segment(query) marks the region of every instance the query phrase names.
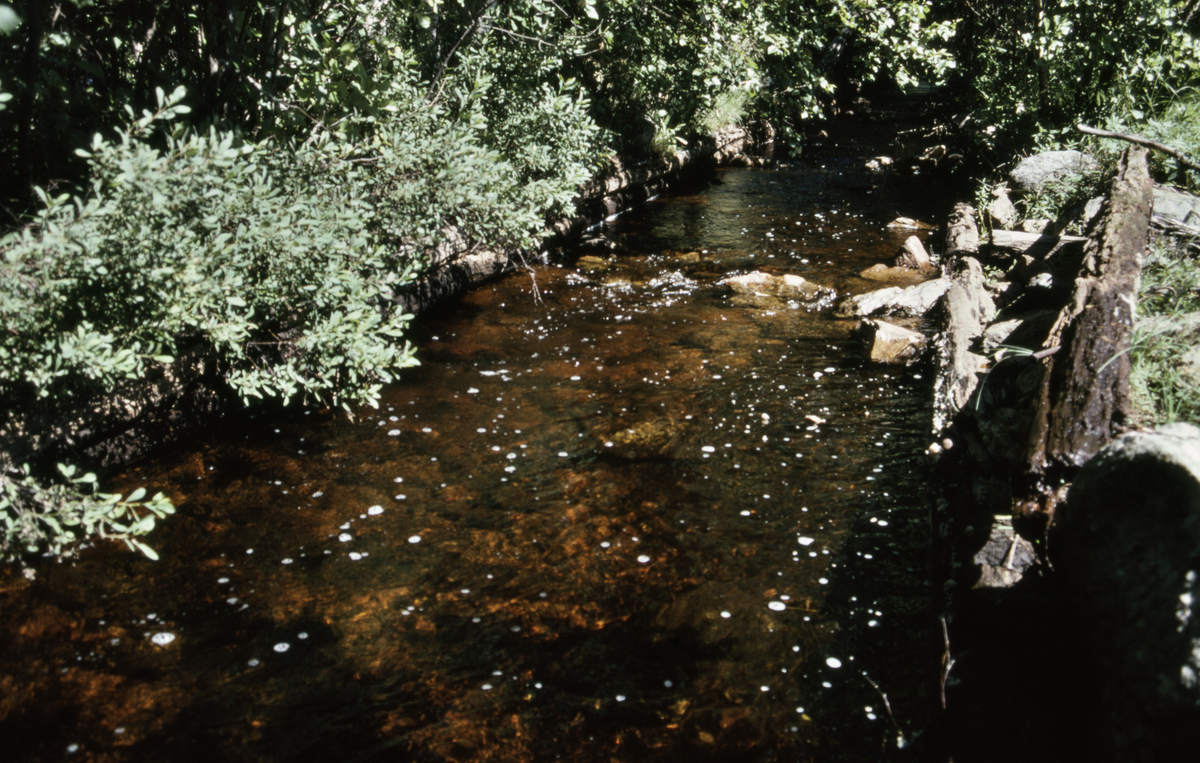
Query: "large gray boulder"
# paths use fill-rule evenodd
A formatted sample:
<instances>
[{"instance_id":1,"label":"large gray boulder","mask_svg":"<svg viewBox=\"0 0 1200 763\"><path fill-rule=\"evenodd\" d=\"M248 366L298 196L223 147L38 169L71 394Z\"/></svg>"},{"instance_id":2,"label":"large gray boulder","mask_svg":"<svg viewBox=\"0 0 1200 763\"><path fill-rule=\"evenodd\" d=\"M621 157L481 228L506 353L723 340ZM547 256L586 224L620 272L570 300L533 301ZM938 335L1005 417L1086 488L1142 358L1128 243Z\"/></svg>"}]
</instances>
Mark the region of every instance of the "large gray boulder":
<instances>
[{"instance_id":1,"label":"large gray boulder","mask_svg":"<svg viewBox=\"0 0 1200 763\"><path fill-rule=\"evenodd\" d=\"M1200 224L1200 198L1182 191L1168 187L1156 186L1154 190L1153 207L1153 214L1167 219L1174 220L1189 225L1195 225Z\"/></svg>"},{"instance_id":2,"label":"large gray boulder","mask_svg":"<svg viewBox=\"0 0 1200 763\"><path fill-rule=\"evenodd\" d=\"M1115 761L1157 761L1195 759L1200 753L1200 428L1178 423L1149 433L1126 433L1104 448L1081 469L1070 489L1067 504L1059 509L1050 546L1051 557L1079 611L1081 631L1094 650L1105 690Z\"/></svg>"},{"instance_id":3,"label":"large gray boulder","mask_svg":"<svg viewBox=\"0 0 1200 763\"><path fill-rule=\"evenodd\" d=\"M1038 191L1049 182L1088 171L1099 170L1099 164L1093 158L1078 151L1069 150L1044 152L1023 159L1009 174L1010 185L1013 190L1029 193Z\"/></svg>"}]
</instances>

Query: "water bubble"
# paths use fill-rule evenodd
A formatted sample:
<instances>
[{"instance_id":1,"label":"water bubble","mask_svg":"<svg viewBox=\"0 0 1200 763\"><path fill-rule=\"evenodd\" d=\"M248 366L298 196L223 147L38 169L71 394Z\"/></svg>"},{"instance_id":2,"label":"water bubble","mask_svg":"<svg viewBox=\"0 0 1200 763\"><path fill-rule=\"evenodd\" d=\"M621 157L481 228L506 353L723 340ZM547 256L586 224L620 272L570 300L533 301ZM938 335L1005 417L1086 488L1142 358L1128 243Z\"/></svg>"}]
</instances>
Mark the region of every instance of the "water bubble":
<instances>
[{"instance_id":1,"label":"water bubble","mask_svg":"<svg viewBox=\"0 0 1200 763\"><path fill-rule=\"evenodd\" d=\"M401 435L401 430L397 429L392 429L387 432L388 436L392 436L393 437Z\"/></svg>"},{"instance_id":2,"label":"water bubble","mask_svg":"<svg viewBox=\"0 0 1200 763\"><path fill-rule=\"evenodd\" d=\"M421 535L413 535L408 538L408 542L412 544L420 543L421 539Z\"/></svg>"},{"instance_id":3,"label":"water bubble","mask_svg":"<svg viewBox=\"0 0 1200 763\"><path fill-rule=\"evenodd\" d=\"M649 563L651 560L649 556L645 555L640 555L636 558L638 562L644 564Z\"/></svg>"},{"instance_id":4,"label":"water bubble","mask_svg":"<svg viewBox=\"0 0 1200 763\"><path fill-rule=\"evenodd\" d=\"M247 662L249 667L257 667L260 663L259 659L253 658Z\"/></svg>"},{"instance_id":5,"label":"water bubble","mask_svg":"<svg viewBox=\"0 0 1200 763\"><path fill-rule=\"evenodd\" d=\"M80 748L78 744L73 743L68 745L66 749L68 754L73 754L77 752Z\"/></svg>"},{"instance_id":6,"label":"water bubble","mask_svg":"<svg viewBox=\"0 0 1200 763\"><path fill-rule=\"evenodd\" d=\"M731 612L727 611L721 611L720 614L721 617L727 619L731 617Z\"/></svg>"},{"instance_id":7,"label":"water bubble","mask_svg":"<svg viewBox=\"0 0 1200 763\"><path fill-rule=\"evenodd\" d=\"M306 632L301 632L297 634L298 638L302 640L306 640L307 639L309 634Z\"/></svg>"},{"instance_id":8,"label":"water bubble","mask_svg":"<svg viewBox=\"0 0 1200 763\"><path fill-rule=\"evenodd\" d=\"M218 585L219 584L228 584L230 581L230 579L226 577L222 577L217 580Z\"/></svg>"},{"instance_id":9,"label":"water bubble","mask_svg":"<svg viewBox=\"0 0 1200 763\"><path fill-rule=\"evenodd\" d=\"M623 702L627 699L625 695L620 695L620 694L615 697L617 702Z\"/></svg>"},{"instance_id":10,"label":"water bubble","mask_svg":"<svg viewBox=\"0 0 1200 763\"><path fill-rule=\"evenodd\" d=\"M236 597L231 597L226 600L227 604L232 605L234 605L240 600Z\"/></svg>"},{"instance_id":11,"label":"water bubble","mask_svg":"<svg viewBox=\"0 0 1200 763\"><path fill-rule=\"evenodd\" d=\"M668 688L672 688L674 683L670 680L664 680L664 687Z\"/></svg>"},{"instance_id":12,"label":"water bubble","mask_svg":"<svg viewBox=\"0 0 1200 763\"><path fill-rule=\"evenodd\" d=\"M711 453L715 452L715 447L710 445L706 445L701 448L702 451L706 453Z\"/></svg>"},{"instance_id":13,"label":"water bubble","mask_svg":"<svg viewBox=\"0 0 1200 763\"><path fill-rule=\"evenodd\" d=\"M761 692L766 692L770 691L770 687L765 685L764 685L760 687Z\"/></svg>"},{"instance_id":14,"label":"water bubble","mask_svg":"<svg viewBox=\"0 0 1200 763\"><path fill-rule=\"evenodd\" d=\"M818 582L823 585L828 584L828 579L824 577L818 578Z\"/></svg>"},{"instance_id":15,"label":"water bubble","mask_svg":"<svg viewBox=\"0 0 1200 763\"><path fill-rule=\"evenodd\" d=\"M352 535L349 533L342 532L344 533L339 534L338 539L341 542L348 542L352 540Z\"/></svg>"},{"instance_id":16,"label":"water bubble","mask_svg":"<svg viewBox=\"0 0 1200 763\"><path fill-rule=\"evenodd\" d=\"M349 552L349 558L354 561L362 560L362 554L355 552Z\"/></svg>"},{"instance_id":17,"label":"water bubble","mask_svg":"<svg viewBox=\"0 0 1200 763\"><path fill-rule=\"evenodd\" d=\"M557 455L562 458L565 458L569 456L568 452L563 451L559 451Z\"/></svg>"},{"instance_id":18,"label":"water bubble","mask_svg":"<svg viewBox=\"0 0 1200 763\"><path fill-rule=\"evenodd\" d=\"M315 499L320 497L323 495L323 491L319 491L314 492L311 497Z\"/></svg>"},{"instance_id":19,"label":"water bubble","mask_svg":"<svg viewBox=\"0 0 1200 763\"><path fill-rule=\"evenodd\" d=\"M889 524L887 520L879 520L877 524L879 525L877 526L884 527L889 525L887 524Z\"/></svg>"},{"instance_id":20,"label":"water bubble","mask_svg":"<svg viewBox=\"0 0 1200 763\"><path fill-rule=\"evenodd\" d=\"M398 476L394 478L394 482L397 483L401 483L404 481L404 477Z\"/></svg>"},{"instance_id":21,"label":"water bubble","mask_svg":"<svg viewBox=\"0 0 1200 763\"><path fill-rule=\"evenodd\" d=\"M286 642L282 642L275 644L273 648L275 652L279 653L283 653L288 651L290 647L290 644Z\"/></svg>"},{"instance_id":22,"label":"water bubble","mask_svg":"<svg viewBox=\"0 0 1200 763\"><path fill-rule=\"evenodd\" d=\"M603 548L609 548L611 544L607 541L604 541L599 544Z\"/></svg>"},{"instance_id":23,"label":"water bubble","mask_svg":"<svg viewBox=\"0 0 1200 763\"><path fill-rule=\"evenodd\" d=\"M826 664L831 668L836 669L842 667L842 662L838 658L834 657L830 657L826 659Z\"/></svg>"},{"instance_id":24,"label":"water bubble","mask_svg":"<svg viewBox=\"0 0 1200 763\"><path fill-rule=\"evenodd\" d=\"M367 513L372 516L382 514L384 510L382 506L378 505L373 506L369 507Z\"/></svg>"},{"instance_id":25,"label":"water bubble","mask_svg":"<svg viewBox=\"0 0 1200 763\"><path fill-rule=\"evenodd\" d=\"M751 516L751 512L748 510L744 510L740 512L741 517L742 516Z\"/></svg>"},{"instance_id":26,"label":"water bubble","mask_svg":"<svg viewBox=\"0 0 1200 763\"><path fill-rule=\"evenodd\" d=\"M168 632L156 632L150 638L151 642L155 645L160 647L165 646L173 642L176 638L175 634Z\"/></svg>"},{"instance_id":27,"label":"water bubble","mask_svg":"<svg viewBox=\"0 0 1200 763\"><path fill-rule=\"evenodd\" d=\"M479 392L480 391L476 388L472 387L467 390L467 394L478 394Z\"/></svg>"},{"instance_id":28,"label":"water bubble","mask_svg":"<svg viewBox=\"0 0 1200 763\"><path fill-rule=\"evenodd\" d=\"M780 601L772 601L768 603L768 608L774 611L782 611L786 610L786 604Z\"/></svg>"},{"instance_id":29,"label":"water bubble","mask_svg":"<svg viewBox=\"0 0 1200 763\"><path fill-rule=\"evenodd\" d=\"M406 495L404 494L398 494L394 497L395 499L396 500L401 501L406 499Z\"/></svg>"},{"instance_id":30,"label":"water bubble","mask_svg":"<svg viewBox=\"0 0 1200 763\"><path fill-rule=\"evenodd\" d=\"M803 546L808 546L814 543L815 539L810 537L804 536L798 536L798 543Z\"/></svg>"}]
</instances>

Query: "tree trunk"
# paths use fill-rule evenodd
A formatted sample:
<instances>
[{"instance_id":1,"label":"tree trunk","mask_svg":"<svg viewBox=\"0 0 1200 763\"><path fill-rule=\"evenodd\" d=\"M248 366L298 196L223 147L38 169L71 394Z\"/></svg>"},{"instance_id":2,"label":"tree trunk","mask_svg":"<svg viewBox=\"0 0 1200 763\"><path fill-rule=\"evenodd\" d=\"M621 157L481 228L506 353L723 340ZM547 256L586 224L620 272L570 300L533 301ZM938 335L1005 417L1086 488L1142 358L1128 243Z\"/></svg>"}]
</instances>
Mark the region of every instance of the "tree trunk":
<instances>
[{"instance_id":1,"label":"tree trunk","mask_svg":"<svg viewBox=\"0 0 1200 763\"><path fill-rule=\"evenodd\" d=\"M1102 214L1093 222L1071 302L1061 312L1042 349L1061 348L1058 352L1041 360L1044 370L1027 456L1033 470L1042 475L1055 466L1080 466L1119 433L1130 412L1128 344L1132 329L1140 271L1139 257L1147 242L1153 192L1145 150L1132 147L1124 153Z\"/></svg>"}]
</instances>

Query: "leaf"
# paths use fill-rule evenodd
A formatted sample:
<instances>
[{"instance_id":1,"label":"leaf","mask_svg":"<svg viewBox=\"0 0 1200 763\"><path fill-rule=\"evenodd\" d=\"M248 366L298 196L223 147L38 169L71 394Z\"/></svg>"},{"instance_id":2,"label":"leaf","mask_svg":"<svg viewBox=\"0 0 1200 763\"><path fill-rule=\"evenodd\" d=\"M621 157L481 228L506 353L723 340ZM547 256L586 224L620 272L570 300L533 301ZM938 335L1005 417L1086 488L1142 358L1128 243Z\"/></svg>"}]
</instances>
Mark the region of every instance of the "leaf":
<instances>
[{"instance_id":1,"label":"leaf","mask_svg":"<svg viewBox=\"0 0 1200 763\"><path fill-rule=\"evenodd\" d=\"M138 502L144 497L147 492L144 487L139 487L133 491L130 495L125 498L125 502L130 503Z\"/></svg>"},{"instance_id":2,"label":"leaf","mask_svg":"<svg viewBox=\"0 0 1200 763\"><path fill-rule=\"evenodd\" d=\"M142 542L135 539L130 539L129 542L133 544L139 551L149 559L153 561L158 561L160 557L154 549Z\"/></svg>"},{"instance_id":3,"label":"leaf","mask_svg":"<svg viewBox=\"0 0 1200 763\"><path fill-rule=\"evenodd\" d=\"M22 20L11 6L7 5L0 5L0 33L7 35L11 35L22 24Z\"/></svg>"}]
</instances>

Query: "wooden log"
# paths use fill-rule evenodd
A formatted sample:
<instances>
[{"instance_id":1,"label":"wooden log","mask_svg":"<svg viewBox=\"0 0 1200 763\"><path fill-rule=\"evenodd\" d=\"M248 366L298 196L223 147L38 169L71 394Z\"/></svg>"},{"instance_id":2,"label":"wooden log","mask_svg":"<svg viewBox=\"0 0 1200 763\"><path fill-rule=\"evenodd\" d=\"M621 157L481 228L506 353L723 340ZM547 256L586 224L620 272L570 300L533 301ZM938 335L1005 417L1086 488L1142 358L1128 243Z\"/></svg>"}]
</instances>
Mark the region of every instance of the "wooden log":
<instances>
[{"instance_id":1,"label":"wooden log","mask_svg":"<svg viewBox=\"0 0 1200 763\"><path fill-rule=\"evenodd\" d=\"M1153 194L1145 150L1131 147L1123 154L1105 206L1092 225L1070 304L1063 308L1042 349L1061 347L1061 351L1041 359L1043 374L1027 455L1032 470L1041 475L1056 467L1079 467L1117 435L1130 412L1128 344L1132 329L1140 269L1140 256L1147 242Z\"/></svg>"},{"instance_id":2,"label":"wooden log","mask_svg":"<svg viewBox=\"0 0 1200 763\"><path fill-rule=\"evenodd\" d=\"M1061 243L1082 243L1087 241L1086 237L1074 236L1058 236L1050 234L1030 233L1019 231L993 230L991 240L991 245L996 248L1009 250L1019 253L1026 253L1035 254L1039 252L1049 252Z\"/></svg>"},{"instance_id":3,"label":"wooden log","mask_svg":"<svg viewBox=\"0 0 1200 763\"><path fill-rule=\"evenodd\" d=\"M960 203L955 205L949 219L946 240L946 256L948 261L962 256L973 255L977 253L979 248L979 236L975 210L970 204Z\"/></svg>"}]
</instances>

